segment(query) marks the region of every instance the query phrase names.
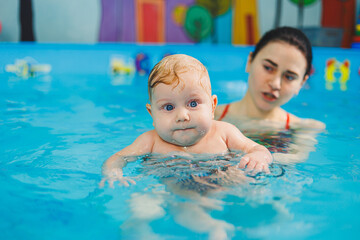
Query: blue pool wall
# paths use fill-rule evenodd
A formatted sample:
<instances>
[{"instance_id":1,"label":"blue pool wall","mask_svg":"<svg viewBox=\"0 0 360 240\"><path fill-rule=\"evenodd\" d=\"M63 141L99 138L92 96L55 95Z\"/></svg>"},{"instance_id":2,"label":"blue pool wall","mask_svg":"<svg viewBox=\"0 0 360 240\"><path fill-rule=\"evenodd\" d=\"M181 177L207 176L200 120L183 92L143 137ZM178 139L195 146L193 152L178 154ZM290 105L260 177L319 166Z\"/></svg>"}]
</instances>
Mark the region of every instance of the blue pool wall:
<instances>
[{"instance_id":1,"label":"blue pool wall","mask_svg":"<svg viewBox=\"0 0 360 240\"><path fill-rule=\"evenodd\" d=\"M184 53L192 56L198 59L207 67L212 81L231 82L241 82L246 83L247 77L245 70L246 63L249 52L253 50L253 46L203 45L148 45L126 44L97 44L93 45L79 44L42 44L30 43L26 44L10 43L0 43L0 72L1 80L4 81L12 76L17 77L14 73L6 72L6 65L14 64L17 59L22 59L30 57L35 60L38 64L51 64L51 72L47 75L72 74L84 74L105 75L112 76L110 63L112 58L119 58L124 60L128 64L136 64L136 56L142 52L147 58L147 64L150 69L167 54ZM341 91L339 82L343 74L338 67L333 74L334 78L333 88L331 91L336 91L343 94L349 91L360 91L360 49L320 48L314 46L313 51L314 58L313 65L314 71L308 82L308 87L321 91L330 91L326 87L326 71L328 71L327 64L332 59L337 62L339 66L348 60L350 72L344 74L350 74L346 83L347 89ZM128 77L135 77L140 74L135 71ZM146 81L146 76L141 77Z\"/></svg>"}]
</instances>

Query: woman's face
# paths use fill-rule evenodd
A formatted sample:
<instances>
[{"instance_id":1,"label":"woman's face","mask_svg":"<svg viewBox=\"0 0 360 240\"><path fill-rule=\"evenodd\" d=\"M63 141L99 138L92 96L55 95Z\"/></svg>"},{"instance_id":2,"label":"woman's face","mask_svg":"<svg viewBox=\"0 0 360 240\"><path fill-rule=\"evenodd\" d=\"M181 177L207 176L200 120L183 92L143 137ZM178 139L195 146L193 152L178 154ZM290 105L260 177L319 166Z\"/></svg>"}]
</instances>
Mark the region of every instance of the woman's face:
<instances>
[{"instance_id":1,"label":"woman's face","mask_svg":"<svg viewBox=\"0 0 360 240\"><path fill-rule=\"evenodd\" d=\"M257 108L262 112L268 112L277 107L286 103L295 95L299 92L303 84L307 80L308 76L304 76L307 64L304 54L294 46L284 42L278 41L276 42L270 42L258 52L258 53L253 60L249 55L248 63L246 69L249 74L248 85L248 90L253 101Z\"/></svg>"}]
</instances>

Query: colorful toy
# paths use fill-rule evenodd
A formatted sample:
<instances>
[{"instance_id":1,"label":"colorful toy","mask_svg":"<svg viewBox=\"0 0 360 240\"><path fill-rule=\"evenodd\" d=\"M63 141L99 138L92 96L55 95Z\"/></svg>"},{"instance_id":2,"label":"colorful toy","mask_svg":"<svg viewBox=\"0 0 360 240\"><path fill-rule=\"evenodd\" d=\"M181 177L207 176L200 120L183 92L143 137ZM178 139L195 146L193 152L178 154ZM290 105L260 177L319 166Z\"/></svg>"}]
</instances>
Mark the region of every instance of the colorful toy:
<instances>
[{"instance_id":1,"label":"colorful toy","mask_svg":"<svg viewBox=\"0 0 360 240\"><path fill-rule=\"evenodd\" d=\"M43 73L49 73L51 70L51 65L47 64L38 64L37 61L30 57L27 57L23 59L17 59L14 64L9 64L5 66L5 71L8 72L14 73L18 76L24 78L34 77L36 74Z\"/></svg>"},{"instance_id":2,"label":"colorful toy","mask_svg":"<svg viewBox=\"0 0 360 240\"><path fill-rule=\"evenodd\" d=\"M111 60L111 69L112 73L116 75L116 74L123 75L130 75L134 73L135 72L135 68L133 64L129 63L130 64L125 64L124 60L123 58L113 57Z\"/></svg>"},{"instance_id":3,"label":"colorful toy","mask_svg":"<svg viewBox=\"0 0 360 240\"><path fill-rule=\"evenodd\" d=\"M353 36L352 43L352 48L360 48L360 14L355 25L355 35Z\"/></svg>"},{"instance_id":4,"label":"colorful toy","mask_svg":"<svg viewBox=\"0 0 360 240\"><path fill-rule=\"evenodd\" d=\"M196 42L199 42L210 35L213 27L213 22L211 14L207 9L201 6L195 5L193 5L187 10L184 25L184 27L188 36Z\"/></svg>"},{"instance_id":5,"label":"colorful toy","mask_svg":"<svg viewBox=\"0 0 360 240\"><path fill-rule=\"evenodd\" d=\"M172 13L172 18L175 23L179 26L183 26L184 24L186 14L187 10L188 9L186 5L180 4L175 7Z\"/></svg>"},{"instance_id":6,"label":"colorful toy","mask_svg":"<svg viewBox=\"0 0 360 240\"><path fill-rule=\"evenodd\" d=\"M355 28L355 35L353 36L352 43L352 48L360 48L360 14L359 16L356 23Z\"/></svg>"},{"instance_id":7,"label":"colorful toy","mask_svg":"<svg viewBox=\"0 0 360 240\"><path fill-rule=\"evenodd\" d=\"M150 73L150 62L149 58L146 54L142 53L140 53L136 55L136 64L135 62L136 69L140 76L141 75L145 75Z\"/></svg>"},{"instance_id":8,"label":"colorful toy","mask_svg":"<svg viewBox=\"0 0 360 240\"><path fill-rule=\"evenodd\" d=\"M359 13L355 27L356 29L355 30L355 34L356 36L360 36L360 13Z\"/></svg>"},{"instance_id":9,"label":"colorful toy","mask_svg":"<svg viewBox=\"0 0 360 240\"><path fill-rule=\"evenodd\" d=\"M350 72L350 61L346 60L342 63L338 61L335 58L329 59L326 64L325 73L325 77L326 85L325 86L327 90L332 90L335 88L333 87L334 83L338 81L340 85L340 89L343 91L347 91L347 81L349 80ZM341 75L338 77L339 73Z\"/></svg>"}]
</instances>

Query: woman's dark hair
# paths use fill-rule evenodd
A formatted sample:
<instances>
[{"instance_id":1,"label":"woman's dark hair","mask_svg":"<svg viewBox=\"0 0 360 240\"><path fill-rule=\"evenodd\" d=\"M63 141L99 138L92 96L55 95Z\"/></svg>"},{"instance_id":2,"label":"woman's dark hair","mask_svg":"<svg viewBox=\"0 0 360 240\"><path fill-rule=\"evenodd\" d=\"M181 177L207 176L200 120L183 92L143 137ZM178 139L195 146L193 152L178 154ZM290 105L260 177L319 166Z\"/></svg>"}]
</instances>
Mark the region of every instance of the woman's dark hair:
<instances>
[{"instance_id":1,"label":"woman's dark hair","mask_svg":"<svg viewBox=\"0 0 360 240\"><path fill-rule=\"evenodd\" d=\"M304 55L307 61L307 65L305 75L309 75L311 70L312 62L312 50L310 41L302 31L298 29L290 27L280 27L266 32L260 40L256 45L251 57L251 61L256 58L257 53L269 43L273 42L280 41L287 43L298 48Z\"/></svg>"}]
</instances>

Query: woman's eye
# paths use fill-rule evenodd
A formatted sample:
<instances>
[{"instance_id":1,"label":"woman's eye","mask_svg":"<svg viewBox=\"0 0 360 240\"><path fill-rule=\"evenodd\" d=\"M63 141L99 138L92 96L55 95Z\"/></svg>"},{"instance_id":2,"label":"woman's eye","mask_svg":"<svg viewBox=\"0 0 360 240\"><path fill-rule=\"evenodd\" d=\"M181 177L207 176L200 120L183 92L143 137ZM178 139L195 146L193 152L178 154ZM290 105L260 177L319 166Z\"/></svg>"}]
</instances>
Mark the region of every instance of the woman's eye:
<instances>
[{"instance_id":1,"label":"woman's eye","mask_svg":"<svg viewBox=\"0 0 360 240\"><path fill-rule=\"evenodd\" d=\"M270 71L272 71L272 67L264 65L265 70Z\"/></svg>"},{"instance_id":2,"label":"woman's eye","mask_svg":"<svg viewBox=\"0 0 360 240\"><path fill-rule=\"evenodd\" d=\"M286 79L291 81L296 79L294 76L290 75L286 75L286 77L285 75Z\"/></svg>"},{"instance_id":3,"label":"woman's eye","mask_svg":"<svg viewBox=\"0 0 360 240\"><path fill-rule=\"evenodd\" d=\"M174 108L174 106L170 104L168 104L164 106L164 109L167 111L172 111Z\"/></svg>"},{"instance_id":4,"label":"woman's eye","mask_svg":"<svg viewBox=\"0 0 360 240\"><path fill-rule=\"evenodd\" d=\"M195 101L191 101L189 105L189 106L193 108L197 106L199 104Z\"/></svg>"}]
</instances>

